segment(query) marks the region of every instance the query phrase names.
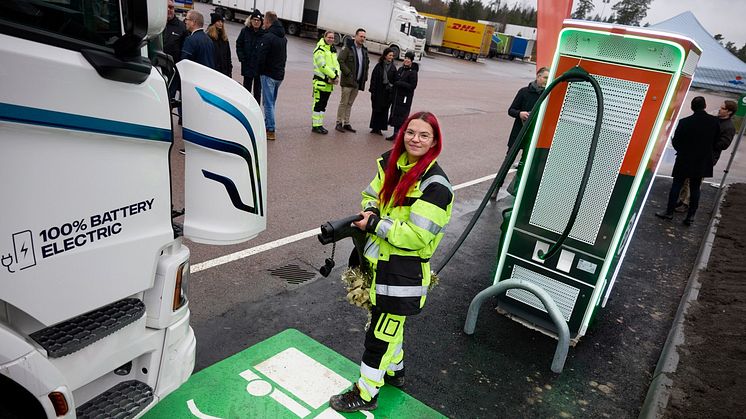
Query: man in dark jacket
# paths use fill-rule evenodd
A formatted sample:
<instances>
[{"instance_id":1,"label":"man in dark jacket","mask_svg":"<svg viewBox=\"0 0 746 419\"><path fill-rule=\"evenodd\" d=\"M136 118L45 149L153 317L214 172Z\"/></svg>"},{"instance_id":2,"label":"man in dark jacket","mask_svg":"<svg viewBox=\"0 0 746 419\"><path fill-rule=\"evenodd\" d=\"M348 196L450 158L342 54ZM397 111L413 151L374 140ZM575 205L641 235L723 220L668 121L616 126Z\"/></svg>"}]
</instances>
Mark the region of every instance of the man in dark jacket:
<instances>
[{"instance_id":1,"label":"man in dark jacket","mask_svg":"<svg viewBox=\"0 0 746 419\"><path fill-rule=\"evenodd\" d=\"M413 62L415 56L412 51L406 51L402 66L397 71L394 84L394 93L391 112L389 119L389 123L394 129L393 134L385 140L392 141L395 139L399 129L409 115L414 94L418 81L418 64Z\"/></svg>"},{"instance_id":2,"label":"man in dark jacket","mask_svg":"<svg viewBox=\"0 0 746 419\"><path fill-rule=\"evenodd\" d=\"M187 14L185 21L187 29L192 33L185 39L181 54L181 59L187 59L198 63L213 69L215 68L214 55L214 48L212 40L208 37L203 28L204 24L204 18L202 14L194 10L190 10Z\"/></svg>"},{"instance_id":3,"label":"man in dark jacket","mask_svg":"<svg viewBox=\"0 0 746 419\"><path fill-rule=\"evenodd\" d=\"M544 89L548 79L549 71L547 67L542 67L536 73L536 79L527 86L520 89L516 95L508 110L508 114L515 119L508 141L508 149L512 146L525 121L530 117L530 112Z\"/></svg>"},{"instance_id":4,"label":"man in dark jacket","mask_svg":"<svg viewBox=\"0 0 746 419\"><path fill-rule=\"evenodd\" d=\"M737 102L730 100L725 100L719 109L718 116L720 127L720 135L713 150L713 164L716 164L719 159L722 152L728 148L735 134L735 127L732 120L733 116L737 110Z\"/></svg>"},{"instance_id":5,"label":"man in dark jacket","mask_svg":"<svg viewBox=\"0 0 746 419\"><path fill-rule=\"evenodd\" d=\"M691 109L695 112L691 116L681 119L677 126L672 140L672 144L677 153L672 173L673 181L668 200L666 211L655 213L657 217L670 220L673 215L680 191L685 179L689 178L690 200L686 218L683 223L688 226L692 224L694 216L698 207L700 192L700 186L703 178L711 177L713 173L713 152L715 144L719 137L720 131L718 119L705 111L706 103L704 97L698 96L691 101Z\"/></svg>"},{"instance_id":6,"label":"man in dark jacket","mask_svg":"<svg viewBox=\"0 0 746 419\"><path fill-rule=\"evenodd\" d=\"M277 18L277 14L273 11L267 11L265 15L264 26L266 33L262 36L259 48L257 65L258 65L262 88L262 97L267 140L275 140L275 105L279 87L284 78L287 55L287 41L284 28Z\"/></svg>"},{"instance_id":7,"label":"man in dark jacket","mask_svg":"<svg viewBox=\"0 0 746 419\"><path fill-rule=\"evenodd\" d=\"M366 82L368 78L369 60L368 51L364 44L366 37L366 31L361 28L356 30L355 36L353 41L345 45L338 57L341 73L341 98L337 113L336 125L335 130L342 132L349 131L353 133L357 131L350 126L350 116L351 108L356 98L359 91L364 91Z\"/></svg>"},{"instance_id":8,"label":"man in dark jacket","mask_svg":"<svg viewBox=\"0 0 746 419\"><path fill-rule=\"evenodd\" d=\"M186 26L175 14L175 4L173 0L169 0L168 3L167 16L167 20L163 35L163 51L172 57L175 63L181 60L181 51L185 40L189 33L187 30Z\"/></svg>"},{"instance_id":9,"label":"man in dark jacket","mask_svg":"<svg viewBox=\"0 0 746 419\"><path fill-rule=\"evenodd\" d=\"M189 34L185 24L175 15L175 4L173 0L168 0L167 7L167 22L163 34L163 50L166 54L170 55L175 63L179 62L181 58L181 51L183 47L184 41ZM178 72L176 72L168 87L169 99L173 101L176 97L176 92L180 90L180 78ZM179 116L181 114L181 107L179 104L178 109ZM176 106L176 102L172 102L172 106ZM181 118L179 118L179 125L181 122Z\"/></svg>"},{"instance_id":10,"label":"man in dark jacket","mask_svg":"<svg viewBox=\"0 0 746 419\"><path fill-rule=\"evenodd\" d=\"M246 21L236 41L236 51L238 58L241 63L241 74L243 77L243 86L250 92L252 92L257 103L261 103L261 83L258 68L258 48L262 37L264 33L263 24L263 16L259 10L255 9Z\"/></svg>"}]
</instances>

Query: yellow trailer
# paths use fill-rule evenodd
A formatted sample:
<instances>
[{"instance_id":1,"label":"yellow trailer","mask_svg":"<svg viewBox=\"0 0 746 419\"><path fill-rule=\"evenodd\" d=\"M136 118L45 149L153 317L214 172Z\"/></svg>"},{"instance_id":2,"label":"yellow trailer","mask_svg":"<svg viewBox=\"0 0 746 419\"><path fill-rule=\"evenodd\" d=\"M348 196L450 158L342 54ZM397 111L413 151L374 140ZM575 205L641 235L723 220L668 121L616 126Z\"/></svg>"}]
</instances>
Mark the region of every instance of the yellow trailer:
<instances>
[{"instance_id":1,"label":"yellow trailer","mask_svg":"<svg viewBox=\"0 0 746 419\"><path fill-rule=\"evenodd\" d=\"M425 13L419 13L427 18L428 25L427 40L428 47L436 48L443 52L452 54L457 57L475 61L479 57L484 57L488 56L492 40L492 36L495 31L494 26L488 24Z\"/></svg>"},{"instance_id":2,"label":"yellow trailer","mask_svg":"<svg viewBox=\"0 0 746 419\"><path fill-rule=\"evenodd\" d=\"M470 60L475 60L479 57L488 55L492 36L495 30L491 25L448 17L446 21L442 44L442 48L450 49L452 54L459 57Z\"/></svg>"}]
</instances>

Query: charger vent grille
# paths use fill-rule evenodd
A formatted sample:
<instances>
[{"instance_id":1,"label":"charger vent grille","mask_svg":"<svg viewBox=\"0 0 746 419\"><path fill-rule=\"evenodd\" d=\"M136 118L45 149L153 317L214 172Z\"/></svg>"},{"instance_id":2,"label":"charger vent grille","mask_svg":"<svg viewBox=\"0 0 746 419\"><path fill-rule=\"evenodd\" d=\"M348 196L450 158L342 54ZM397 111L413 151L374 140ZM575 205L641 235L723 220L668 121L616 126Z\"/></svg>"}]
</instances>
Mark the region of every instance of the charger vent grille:
<instances>
[{"instance_id":1,"label":"charger vent grille","mask_svg":"<svg viewBox=\"0 0 746 419\"><path fill-rule=\"evenodd\" d=\"M565 320L569 321L580 291L579 289L520 266L515 265L513 270L511 278L531 283L540 287L546 291L557 305ZM530 292L520 289L513 288L506 291L506 296L514 299L544 312L547 312L540 299Z\"/></svg>"},{"instance_id":2,"label":"charger vent grille","mask_svg":"<svg viewBox=\"0 0 746 419\"><path fill-rule=\"evenodd\" d=\"M569 83L530 219L530 224L560 234L566 227L578 192L593 134L596 114L596 100L593 88L588 82ZM575 224L570 233L571 238L593 245L597 237L626 152L639 116L649 85L600 75L594 75L600 84L604 97L604 118L589 180Z\"/></svg>"}]
</instances>

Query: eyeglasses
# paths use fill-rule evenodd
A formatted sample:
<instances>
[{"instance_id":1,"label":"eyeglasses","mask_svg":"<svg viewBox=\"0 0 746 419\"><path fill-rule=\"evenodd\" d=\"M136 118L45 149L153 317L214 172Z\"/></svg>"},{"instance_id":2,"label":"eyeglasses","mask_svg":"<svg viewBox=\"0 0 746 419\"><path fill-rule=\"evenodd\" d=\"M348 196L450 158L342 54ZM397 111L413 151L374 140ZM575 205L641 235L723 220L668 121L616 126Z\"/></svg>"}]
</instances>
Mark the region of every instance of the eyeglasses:
<instances>
[{"instance_id":1,"label":"eyeglasses","mask_svg":"<svg viewBox=\"0 0 746 419\"><path fill-rule=\"evenodd\" d=\"M185 22L188 21L193 21L194 19L189 18L185 18L184 20Z\"/></svg>"},{"instance_id":2,"label":"eyeglasses","mask_svg":"<svg viewBox=\"0 0 746 419\"><path fill-rule=\"evenodd\" d=\"M409 129L407 129L404 133L405 137L412 139L415 137L418 137L420 141L427 142L428 142L433 139L433 135L427 132L417 132L413 130Z\"/></svg>"}]
</instances>

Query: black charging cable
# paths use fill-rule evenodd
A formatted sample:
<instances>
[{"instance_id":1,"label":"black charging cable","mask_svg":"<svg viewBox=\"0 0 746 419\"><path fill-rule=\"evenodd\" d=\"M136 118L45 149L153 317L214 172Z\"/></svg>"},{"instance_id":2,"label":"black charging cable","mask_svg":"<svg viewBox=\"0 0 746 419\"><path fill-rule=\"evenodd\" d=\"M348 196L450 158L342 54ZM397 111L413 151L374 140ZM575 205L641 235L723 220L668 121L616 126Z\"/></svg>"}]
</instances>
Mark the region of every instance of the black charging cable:
<instances>
[{"instance_id":1,"label":"black charging cable","mask_svg":"<svg viewBox=\"0 0 746 419\"><path fill-rule=\"evenodd\" d=\"M446 266L470 233L493 194L502 186L510 168L515 161L520 149L524 147L527 140L527 133L533 130L540 106L552 90L562 82L580 82L587 81L593 86L597 101L597 111L594 131L579 192L576 198L574 207L565 229L560 238L546 253L539 251L538 255L544 261L555 255L567 237L575 222L591 171L593 159L595 152L603 118L603 94L597 80L581 67L575 66L564 73L547 86L538 99L531 111L529 119L523 125L514 144L510 148L504 161L486 194L469 223L455 244L449 251L436 271L437 274Z\"/></svg>"}]
</instances>

